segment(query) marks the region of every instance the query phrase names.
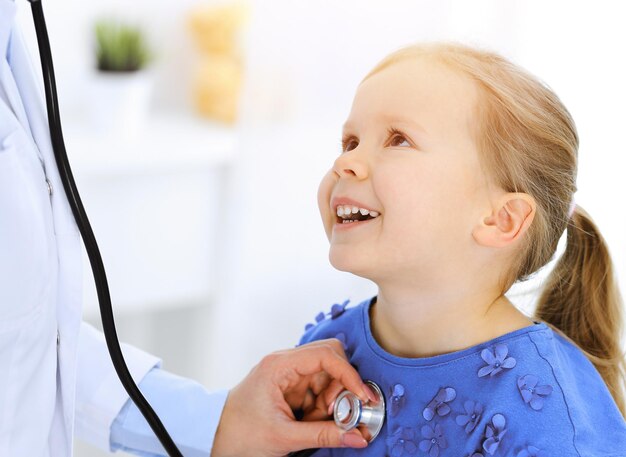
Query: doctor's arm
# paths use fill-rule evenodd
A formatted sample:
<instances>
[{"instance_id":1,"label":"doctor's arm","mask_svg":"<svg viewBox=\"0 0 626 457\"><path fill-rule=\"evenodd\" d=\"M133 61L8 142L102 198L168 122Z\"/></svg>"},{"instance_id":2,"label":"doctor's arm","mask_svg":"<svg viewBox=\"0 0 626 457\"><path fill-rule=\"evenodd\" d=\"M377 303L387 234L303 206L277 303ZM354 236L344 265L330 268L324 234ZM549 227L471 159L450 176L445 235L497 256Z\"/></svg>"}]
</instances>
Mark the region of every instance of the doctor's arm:
<instances>
[{"instance_id":1,"label":"doctor's arm","mask_svg":"<svg viewBox=\"0 0 626 457\"><path fill-rule=\"evenodd\" d=\"M157 368L150 371L138 386L162 420L166 428L185 457L268 456L279 456L295 450L317 447L365 447L367 443L358 432L344 433L330 421L310 422L297 422L292 411L306 404L310 409L315 401L314 392L324 392L333 379L367 399L368 395L358 374L347 362L340 343L335 340L327 340L272 354L264 358L241 383L229 392L209 393L198 383L166 372ZM120 450L146 457L165 456L163 449L136 406L128 401L114 422L111 431L111 450Z\"/></svg>"},{"instance_id":2,"label":"doctor's arm","mask_svg":"<svg viewBox=\"0 0 626 457\"><path fill-rule=\"evenodd\" d=\"M208 393L199 383L160 370L160 360L129 345L122 344L122 349L132 376L185 456L259 456L283 455L293 450L315 447L362 447L367 444L358 433L342 433L332 422L326 421L304 423L294 421L292 409L311 401L312 392L321 392L333 379L364 398L368 397L358 373L347 362L340 343L335 340L326 340L275 353L264 358L241 383L229 392ZM87 324L82 325L79 347L79 366L76 407L76 431L78 436L104 450L122 449L139 456L165 456L164 450L134 404L130 402L112 367L102 333Z\"/></svg>"},{"instance_id":3,"label":"doctor's arm","mask_svg":"<svg viewBox=\"0 0 626 457\"><path fill-rule=\"evenodd\" d=\"M363 447L367 444L358 432L345 433L338 429L333 422L296 422L292 410L306 405L310 410L315 402L314 392L324 392L334 378L336 383L343 384L366 399L368 395L358 375L346 361L340 342L328 339L290 350L277 352L264 358L239 385L229 392L209 393L198 383L166 372L157 368L152 369L139 384L139 388L160 417L184 457L261 456L284 455L293 450L316 447ZM136 406L129 400L111 426L111 449L124 451L143 456L164 456L163 449Z\"/></svg>"},{"instance_id":4,"label":"doctor's arm","mask_svg":"<svg viewBox=\"0 0 626 457\"><path fill-rule=\"evenodd\" d=\"M140 456L166 456L165 451L121 384L113 367L102 332L83 322L80 329L77 359L77 368L75 429L77 437L104 451L122 450ZM185 457L206 456L210 455L214 435L228 391L209 393L199 383L171 374L161 368L161 360L131 345L122 343L121 348L128 368L133 379L157 414Z\"/></svg>"},{"instance_id":5,"label":"doctor's arm","mask_svg":"<svg viewBox=\"0 0 626 457\"><path fill-rule=\"evenodd\" d=\"M216 430L228 392L224 391L210 393L199 383L173 374L159 368L154 368L140 381L139 388L159 417L180 451L186 457L206 457L210 455ZM112 451L122 450L136 455L153 457L166 455L163 447L134 403L129 399L113 422L110 432L110 445Z\"/></svg>"}]
</instances>

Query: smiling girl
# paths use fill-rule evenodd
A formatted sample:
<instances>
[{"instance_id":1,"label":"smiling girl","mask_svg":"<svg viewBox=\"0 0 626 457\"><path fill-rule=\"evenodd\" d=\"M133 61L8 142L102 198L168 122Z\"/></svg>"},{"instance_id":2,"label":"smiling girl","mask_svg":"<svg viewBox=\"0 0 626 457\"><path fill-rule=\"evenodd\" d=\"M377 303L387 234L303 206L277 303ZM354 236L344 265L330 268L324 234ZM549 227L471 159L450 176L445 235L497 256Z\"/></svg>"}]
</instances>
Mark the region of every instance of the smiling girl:
<instances>
[{"instance_id":1,"label":"smiling girl","mask_svg":"<svg viewBox=\"0 0 626 457\"><path fill-rule=\"evenodd\" d=\"M572 202L576 187L578 137L572 117L555 94L535 78L498 55L460 45L439 43L406 47L386 57L360 82L344 129L342 151L320 184L318 200L324 227L330 243L330 261L335 268L372 280L378 287L377 295L353 307L337 305L308 329L300 343L335 337L342 341L351 362L363 377L380 385L387 399L387 418L380 435L365 449L321 450L317 455L436 456L626 456L626 413L623 393L625 357L620 346L623 311L606 244L587 212ZM567 248L546 282L533 316L526 316L504 295L515 282L523 281L551 260L563 231L567 230ZM305 408L305 418L326 415L335 391Z\"/></svg>"}]
</instances>

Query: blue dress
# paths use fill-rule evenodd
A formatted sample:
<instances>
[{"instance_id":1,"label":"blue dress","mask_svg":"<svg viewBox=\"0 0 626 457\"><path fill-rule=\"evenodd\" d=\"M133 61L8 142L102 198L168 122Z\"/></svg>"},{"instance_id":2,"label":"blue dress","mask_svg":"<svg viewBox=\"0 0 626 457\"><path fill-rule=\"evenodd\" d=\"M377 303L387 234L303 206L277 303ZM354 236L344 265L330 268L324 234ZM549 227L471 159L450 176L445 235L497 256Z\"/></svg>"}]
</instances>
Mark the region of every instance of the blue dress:
<instances>
[{"instance_id":1,"label":"blue dress","mask_svg":"<svg viewBox=\"0 0 626 457\"><path fill-rule=\"evenodd\" d=\"M582 352L541 321L463 350L430 357L418 358L397 357L385 351L372 336L369 319L369 308L376 301L374 297L348 309L348 301L334 305L329 313L319 313L314 324L309 324L299 344L334 337L342 341L350 361L364 379L374 381L381 387L386 399L386 419L379 436L364 449L322 449L314 456L375 456L484 457L493 456L530 457L626 457L626 423L599 373Z\"/></svg>"}]
</instances>

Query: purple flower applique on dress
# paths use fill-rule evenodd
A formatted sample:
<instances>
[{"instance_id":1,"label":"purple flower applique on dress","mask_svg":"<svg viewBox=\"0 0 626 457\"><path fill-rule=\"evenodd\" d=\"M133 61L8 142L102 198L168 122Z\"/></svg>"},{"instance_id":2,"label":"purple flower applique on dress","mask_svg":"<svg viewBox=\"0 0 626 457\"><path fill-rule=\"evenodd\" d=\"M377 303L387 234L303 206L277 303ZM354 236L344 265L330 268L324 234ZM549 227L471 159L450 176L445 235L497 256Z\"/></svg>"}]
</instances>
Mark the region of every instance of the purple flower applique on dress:
<instances>
[{"instance_id":1,"label":"purple flower applique on dress","mask_svg":"<svg viewBox=\"0 0 626 457\"><path fill-rule=\"evenodd\" d=\"M488 347L481 352L482 359L489 364L481 368L478 372L478 377L482 377L487 375L494 376L505 368L509 369L514 367L516 364L515 358L511 357L507 357L508 349L506 345L501 343L495 346L495 356Z\"/></svg>"},{"instance_id":2,"label":"purple flower applique on dress","mask_svg":"<svg viewBox=\"0 0 626 457\"><path fill-rule=\"evenodd\" d=\"M486 430L485 435L486 439L482 445L484 450L488 453L492 455L495 453L502 439L507 431L505 427L506 423L505 417L501 414L497 413L492 418L493 428L491 424L486 424Z\"/></svg>"},{"instance_id":3,"label":"purple flower applique on dress","mask_svg":"<svg viewBox=\"0 0 626 457\"><path fill-rule=\"evenodd\" d=\"M386 442L387 446L390 450L391 457L399 457L415 455L417 448L415 441L415 430L411 427L398 427L391 436L386 437Z\"/></svg>"},{"instance_id":4,"label":"purple flower applique on dress","mask_svg":"<svg viewBox=\"0 0 626 457\"><path fill-rule=\"evenodd\" d=\"M438 457L441 448L447 448L448 444L446 439L443 435L440 424L435 424L434 429L429 425L424 425L421 429L422 436L427 438L419 442L419 448L421 451L428 452L430 457Z\"/></svg>"},{"instance_id":5,"label":"purple flower applique on dress","mask_svg":"<svg viewBox=\"0 0 626 457\"><path fill-rule=\"evenodd\" d=\"M391 390L390 388L390 413L392 417L395 417L398 413L400 409L404 404L405 400L405 389L403 385L399 384L395 384Z\"/></svg>"},{"instance_id":6,"label":"purple flower applique on dress","mask_svg":"<svg viewBox=\"0 0 626 457\"><path fill-rule=\"evenodd\" d=\"M517 457L548 457L548 453L536 447L530 445L525 449L521 450L516 456Z\"/></svg>"},{"instance_id":7,"label":"purple flower applique on dress","mask_svg":"<svg viewBox=\"0 0 626 457\"><path fill-rule=\"evenodd\" d=\"M544 398L552 392L553 388L549 385L537 385L539 380L537 376L530 374L518 378L517 382L518 388L525 403L529 404L532 409L537 410L541 410L544 402Z\"/></svg>"},{"instance_id":8,"label":"purple flower applique on dress","mask_svg":"<svg viewBox=\"0 0 626 457\"><path fill-rule=\"evenodd\" d=\"M329 313L327 313L332 318L330 319L334 319L340 316L344 313L347 306L350 301L349 299L340 304L333 304ZM316 315L315 319L316 323L314 324L308 323L305 327L305 331L307 331L324 320L326 317L326 313L321 312Z\"/></svg>"},{"instance_id":9,"label":"purple flower applique on dress","mask_svg":"<svg viewBox=\"0 0 626 457\"><path fill-rule=\"evenodd\" d=\"M483 456L482 452L473 451L468 454L465 455L465 457L484 457L484 454Z\"/></svg>"},{"instance_id":10,"label":"purple flower applique on dress","mask_svg":"<svg viewBox=\"0 0 626 457\"><path fill-rule=\"evenodd\" d=\"M331 319L335 319L343 314L350 300L346 300L341 304L334 304L332 305L330 313Z\"/></svg>"},{"instance_id":11,"label":"purple flower applique on dress","mask_svg":"<svg viewBox=\"0 0 626 457\"><path fill-rule=\"evenodd\" d=\"M315 318L316 324L312 324L310 323L305 326L305 331L307 331L311 328L318 324L325 319L325 313L323 312L321 312L317 314Z\"/></svg>"},{"instance_id":12,"label":"purple flower applique on dress","mask_svg":"<svg viewBox=\"0 0 626 457\"><path fill-rule=\"evenodd\" d=\"M465 414L459 414L456 418L456 423L461 426L465 426L465 432L468 433L472 432L480 420L483 412L483 406L479 403L471 400L467 400L464 404Z\"/></svg>"},{"instance_id":13,"label":"purple flower applique on dress","mask_svg":"<svg viewBox=\"0 0 626 457\"><path fill-rule=\"evenodd\" d=\"M451 412L451 407L446 403L456 399L456 392L454 388L450 387L445 388L441 388L437 394L429 403L423 411L423 417L428 421L432 420L436 413L440 416L444 416Z\"/></svg>"}]
</instances>

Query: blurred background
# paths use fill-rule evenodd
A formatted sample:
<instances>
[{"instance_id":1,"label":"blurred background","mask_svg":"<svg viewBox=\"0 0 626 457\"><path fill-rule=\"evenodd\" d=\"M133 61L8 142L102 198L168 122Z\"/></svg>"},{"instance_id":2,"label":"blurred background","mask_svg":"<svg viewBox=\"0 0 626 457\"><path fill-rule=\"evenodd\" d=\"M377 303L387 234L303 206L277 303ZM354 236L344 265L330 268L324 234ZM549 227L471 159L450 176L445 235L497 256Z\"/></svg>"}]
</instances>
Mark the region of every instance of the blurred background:
<instances>
[{"instance_id":1,"label":"blurred background","mask_svg":"<svg viewBox=\"0 0 626 457\"><path fill-rule=\"evenodd\" d=\"M328 246L316 204L317 185L339 152L341 130L360 79L386 54L413 41L451 39L496 50L549 83L575 117L581 140L577 201L593 216L609 243L623 291L626 287L626 206L624 202L626 67L623 56L625 6L618 2L527 1L518 0L444 1L439 0L247 1L58 0L44 4L54 58L68 153L107 268L120 339L161 356L166 369L198 380L211 390L235 385L265 353L296 345L306 324L319 312L350 298L352 305L377 293L374 283L333 269L328 260ZM109 58L125 45L103 38L103 21L117 21L137 29L125 37L139 58L133 69L116 69ZM540 283L553 266L552 262L531 280L510 290L509 297L530 315ZM95 289L85 257L84 319L100 327ZM40 66L29 7L22 1L18 16L38 73ZM105 455L80 441L75 444L77 457ZM100 34L101 51L96 51L96 28Z\"/></svg>"}]
</instances>

